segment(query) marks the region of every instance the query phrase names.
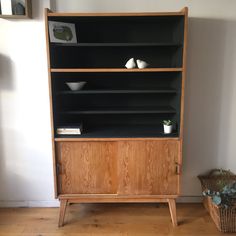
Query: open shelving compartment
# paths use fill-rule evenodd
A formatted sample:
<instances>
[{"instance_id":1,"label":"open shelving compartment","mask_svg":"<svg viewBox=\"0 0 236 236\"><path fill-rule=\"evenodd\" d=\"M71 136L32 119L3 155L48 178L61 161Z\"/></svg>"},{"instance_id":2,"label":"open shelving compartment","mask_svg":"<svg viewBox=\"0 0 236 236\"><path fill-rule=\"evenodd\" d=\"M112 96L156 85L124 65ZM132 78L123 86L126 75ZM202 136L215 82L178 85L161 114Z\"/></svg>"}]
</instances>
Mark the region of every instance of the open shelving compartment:
<instances>
[{"instance_id":1,"label":"open shelving compartment","mask_svg":"<svg viewBox=\"0 0 236 236\"><path fill-rule=\"evenodd\" d=\"M182 63L183 41L183 30L184 18L181 14L180 16L162 16L158 17L148 16L135 16L130 17L126 16L98 17L60 17L60 22L74 23L77 34L78 44L62 43L50 43L51 57L51 68L123 68L127 60L132 57L138 59L144 60L149 64L149 68L181 68ZM58 17L49 17L49 20L58 22Z\"/></svg>"},{"instance_id":2,"label":"open shelving compartment","mask_svg":"<svg viewBox=\"0 0 236 236\"><path fill-rule=\"evenodd\" d=\"M84 128L81 135L72 135L77 138L92 137L144 137L179 137L180 126L183 52L184 30L184 14L165 15L157 17L152 15L122 16L88 16L84 15L78 16L56 16L52 14L48 17L48 21L65 22L75 24L78 43L49 43L52 86L54 131L55 138L68 137L55 134L58 127L64 126L69 127L82 123ZM150 65L144 69L125 69L125 63L131 58L145 60ZM175 131L169 135L163 134L162 119L170 119L175 121ZM71 91L65 83L78 81L87 81L83 90Z\"/></svg>"},{"instance_id":3,"label":"open shelving compartment","mask_svg":"<svg viewBox=\"0 0 236 236\"><path fill-rule=\"evenodd\" d=\"M77 73L52 73L52 77L55 133L57 128L62 126L73 127L82 122L84 127L82 135L74 136L79 138L92 137L174 137L178 137L179 131L180 113L181 83L181 72L165 72L155 73L151 72L147 73L138 72L134 73L125 72L117 73L106 72L96 73L81 72ZM171 119L176 121L176 125L175 132L169 135L163 134L163 129L161 123L163 119ZM80 82L82 81L86 82L85 87L81 90L75 91L71 91L66 83L69 82ZM68 136L56 135L56 137L66 137Z\"/></svg>"}]
</instances>

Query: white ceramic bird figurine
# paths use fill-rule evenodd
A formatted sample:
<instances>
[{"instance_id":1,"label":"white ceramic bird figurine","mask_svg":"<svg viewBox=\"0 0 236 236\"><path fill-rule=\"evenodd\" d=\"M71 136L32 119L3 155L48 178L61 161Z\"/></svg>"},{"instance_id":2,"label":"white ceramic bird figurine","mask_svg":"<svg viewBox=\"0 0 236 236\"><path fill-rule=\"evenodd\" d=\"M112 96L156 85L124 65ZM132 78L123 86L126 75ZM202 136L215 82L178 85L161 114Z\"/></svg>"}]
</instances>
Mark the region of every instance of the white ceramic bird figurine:
<instances>
[{"instance_id":1,"label":"white ceramic bird figurine","mask_svg":"<svg viewBox=\"0 0 236 236\"><path fill-rule=\"evenodd\" d=\"M136 64L134 58L130 58L126 63L125 66L127 69L131 69L136 67Z\"/></svg>"},{"instance_id":2,"label":"white ceramic bird figurine","mask_svg":"<svg viewBox=\"0 0 236 236\"><path fill-rule=\"evenodd\" d=\"M141 69L148 67L149 64L146 62L138 59L136 60L138 68Z\"/></svg>"}]
</instances>

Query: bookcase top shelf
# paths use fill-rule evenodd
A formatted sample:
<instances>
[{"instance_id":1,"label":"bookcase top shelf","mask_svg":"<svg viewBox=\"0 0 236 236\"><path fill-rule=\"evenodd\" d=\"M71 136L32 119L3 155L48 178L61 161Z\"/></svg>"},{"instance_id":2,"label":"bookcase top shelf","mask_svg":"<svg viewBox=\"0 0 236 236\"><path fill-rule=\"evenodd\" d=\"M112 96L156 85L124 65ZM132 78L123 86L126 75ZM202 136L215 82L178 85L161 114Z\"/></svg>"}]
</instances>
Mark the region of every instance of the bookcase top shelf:
<instances>
[{"instance_id":1,"label":"bookcase top shelf","mask_svg":"<svg viewBox=\"0 0 236 236\"><path fill-rule=\"evenodd\" d=\"M133 16L131 17L138 16L183 16L187 14L188 8L186 7L181 10L182 11L176 12L136 12L132 12L122 13L118 12L110 13L72 13L56 13L52 12L48 9L46 9L48 13L47 12L48 17L89 17L98 17L96 16L108 17L117 16L115 17L129 16Z\"/></svg>"}]
</instances>

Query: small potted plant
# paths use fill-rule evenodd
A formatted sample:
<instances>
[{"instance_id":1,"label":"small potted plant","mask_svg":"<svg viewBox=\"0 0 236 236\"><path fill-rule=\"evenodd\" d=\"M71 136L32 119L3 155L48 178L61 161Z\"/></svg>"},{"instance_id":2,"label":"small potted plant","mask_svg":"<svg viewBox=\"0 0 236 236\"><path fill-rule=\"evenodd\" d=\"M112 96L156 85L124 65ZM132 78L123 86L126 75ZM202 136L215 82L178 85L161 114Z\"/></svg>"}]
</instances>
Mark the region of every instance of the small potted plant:
<instances>
[{"instance_id":1,"label":"small potted plant","mask_svg":"<svg viewBox=\"0 0 236 236\"><path fill-rule=\"evenodd\" d=\"M173 121L169 120L163 120L162 124L163 124L164 129L164 133L167 134L168 134L172 133L173 129Z\"/></svg>"},{"instance_id":2,"label":"small potted plant","mask_svg":"<svg viewBox=\"0 0 236 236\"><path fill-rule=\"evenodd\" d=\"M208 190L203 191L203 196L207 196L211 197L213 203L218 206L223 206L221 207L227 208L231 206L235 203L236 199L236 181L234 182L229 184L223 187L223 189L219 191L215 191L207 189Z\"/></svg>"}]
</instances>

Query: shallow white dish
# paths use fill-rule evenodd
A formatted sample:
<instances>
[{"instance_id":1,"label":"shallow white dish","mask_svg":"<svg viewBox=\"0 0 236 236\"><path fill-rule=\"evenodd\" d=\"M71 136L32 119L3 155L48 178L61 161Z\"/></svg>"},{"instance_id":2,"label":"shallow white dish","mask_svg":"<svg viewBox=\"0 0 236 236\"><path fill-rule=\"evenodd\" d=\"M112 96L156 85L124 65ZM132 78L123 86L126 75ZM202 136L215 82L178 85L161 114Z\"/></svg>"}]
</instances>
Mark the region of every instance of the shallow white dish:
<instances>
[{"instance_id":1,"label":"shallow white dish","mask_svg":"<svg viewBox=\"0 0 236 236\"><path fill-rule=\"evenodd\" d=\"M67 86L73 91L80 90L83 88L86 83L85 81L80 81L82 82L66 82Z\"/></svg>"}]
</instances>

